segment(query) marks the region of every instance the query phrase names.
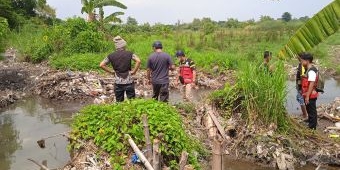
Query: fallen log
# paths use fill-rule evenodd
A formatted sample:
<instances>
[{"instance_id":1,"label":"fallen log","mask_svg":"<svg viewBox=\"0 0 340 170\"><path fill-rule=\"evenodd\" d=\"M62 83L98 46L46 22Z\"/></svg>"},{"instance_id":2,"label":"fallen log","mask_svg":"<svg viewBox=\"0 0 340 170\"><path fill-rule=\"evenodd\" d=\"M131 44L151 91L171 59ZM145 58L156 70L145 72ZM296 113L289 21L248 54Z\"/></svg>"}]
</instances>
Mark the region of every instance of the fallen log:
<instances>
[{"instance_id":1,"label":"fallen log","mask_svg":"<svg viewBox=\"0 0 340 170\"><path fill-rule=\"evenodd\" d=\"M126 134L125 137L126 138L127 138L129 143L136 154L137 154L141 161L143 163L147 170L154 170L154 169L141 151L137 146L133 140L132 139L130 135Z\"/></svg>"}]
</instances>

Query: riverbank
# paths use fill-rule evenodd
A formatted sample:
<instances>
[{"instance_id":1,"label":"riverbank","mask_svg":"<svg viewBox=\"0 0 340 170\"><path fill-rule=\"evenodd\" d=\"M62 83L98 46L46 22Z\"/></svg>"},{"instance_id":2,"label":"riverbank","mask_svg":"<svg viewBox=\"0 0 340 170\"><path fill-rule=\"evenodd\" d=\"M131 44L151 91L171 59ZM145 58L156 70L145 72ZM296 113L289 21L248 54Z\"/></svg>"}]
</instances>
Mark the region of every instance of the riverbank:
<instances>
[{"instance_id":1,"label":"riverbank","mask_svg":"<svg viewBox=\"0 0 340 170\"><path fill-rule=\"evenodd\" d=\"M275 133L277 128L274 125L270 127L252 126L247 125L247 122L241 118L241 114L236 112L230 117L226 117L224 110L214 110L214 112L229 138L227 140L225 153L230 156L239 159L247 159L266 166L274 167L278 167L282 169L302 166L309 162L315 165L324 164L330 164L339 165L337 158L339 151L339 146L330 139L323 135L324 125L319 126L317 135L305 129L304 123L299 119L292 118L293 124L303 131L285 135ZM46 99L58 101L77 101L87 103L92 103L95 99L102 100L101 96L106 96L112 101L114 100L113 87L113 80L111 75L90 72L86 73L82 72L62 71L55 70L48 67L47 63L36 65L26 63L4 62L0 62L2 70L0 75L9 81L1 82L2 92L9 102L5 107L25 96L32 95L38 95ZM211 150L212 144L208 137L208 127L202 119L207 114L204 105L205 101L200 101L197 108L189 110L180 106L177 107L181 114L187 130L204 144L208 150ZM234 72L231 71L217 77L201 74L200 73L198 81L199 88L204 89L204 88L217 89L223 86L224 82L231 82L231 85L235 79ZM147 85L145 78L145 72L141 71L137 75L136 79L138 97L150 97L151 91L151 87ZM202 160L208 169L209 160ZM175 74L171 72L171 79L175 79ZM171 84L171 89L176 89L175 84ZM15 95L20 96L13 99L10 97Z\"/></svg>"}]
</instances>

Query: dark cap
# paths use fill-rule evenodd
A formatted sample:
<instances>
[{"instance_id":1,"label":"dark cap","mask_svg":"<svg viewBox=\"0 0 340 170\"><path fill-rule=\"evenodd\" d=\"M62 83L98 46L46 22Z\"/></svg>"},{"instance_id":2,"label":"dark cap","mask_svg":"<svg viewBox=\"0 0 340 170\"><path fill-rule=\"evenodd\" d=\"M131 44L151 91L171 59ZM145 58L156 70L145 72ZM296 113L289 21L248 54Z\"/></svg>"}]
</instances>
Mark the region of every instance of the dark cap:
<instances>
[{"instance_id":1,"label":"dark cap","mask_svg":"<svg viewBox=\"0 0 340 170\"><path fill-rule=\"evenodd\" d=\"M185 54L182 50L178 50L177 52L176 50L176 57L185 56Z\"/></svg>"},{"instance_id":2,"label":"dark cap","mask_svg":"<svg viewBox=\"0 0 340 170\"><path fill-rule=\"evenodd\" d=\"M162 49L163 47L161 42L159 41L155 41L152 46L153 47L157 49Z\"/></svg>"},{"instance_id":3,"label":"dark cap","mask_svg":"<svg viewBox=\"0 0 340 170\"><path fill-rule=\"evenodd\" d=\"M272 54L270 51L265 51L264 54L264 58L267 58L273 55Z\"/></svg>"},{"instance_id":4,"label":"dark cap","mask_svg":"<svg viewBox=\"0 0 340 170\"><path fill-rule=\"evenodd\" d=\"M312 54L308 53L304 53L300 55L300 56L302 60L306 60L312 63L313 62L313 58Z\"/></svg>"}]
</instances>

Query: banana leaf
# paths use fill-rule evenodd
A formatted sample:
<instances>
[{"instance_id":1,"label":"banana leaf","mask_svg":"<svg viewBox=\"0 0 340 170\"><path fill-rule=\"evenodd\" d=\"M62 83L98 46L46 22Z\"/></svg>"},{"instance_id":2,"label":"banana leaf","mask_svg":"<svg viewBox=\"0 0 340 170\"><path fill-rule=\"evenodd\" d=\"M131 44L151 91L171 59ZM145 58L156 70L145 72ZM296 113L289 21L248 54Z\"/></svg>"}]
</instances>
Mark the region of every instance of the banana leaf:
<instances>
[{"instance_id":1,"label":"banana leaf","mask_svg":"<svg viewBox=\"0 0 340 170\"><path fill-rule=\"evenodd\" d=\"M340 0L335 0L328 5L306 22L303 26L299 28L296 32L290 39L286 45L278 52L278 57L283 59L289 57L291 58L297 56L297 54L302 52L307 51L313 48L330 36L338 31L340 27Z\"/></svg>"}]
</instances>

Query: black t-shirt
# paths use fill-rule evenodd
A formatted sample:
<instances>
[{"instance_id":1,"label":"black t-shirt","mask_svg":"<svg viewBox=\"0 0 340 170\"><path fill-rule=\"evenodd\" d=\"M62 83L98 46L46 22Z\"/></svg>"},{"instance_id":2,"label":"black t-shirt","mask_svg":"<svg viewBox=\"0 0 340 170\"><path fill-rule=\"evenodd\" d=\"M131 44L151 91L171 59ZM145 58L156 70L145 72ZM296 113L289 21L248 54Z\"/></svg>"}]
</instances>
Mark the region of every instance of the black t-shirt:
<instances>
[{"instance_id":1,"label":"black t-shirt","mask_svg":"<svg viewBox=\"0 0 340 170\"><path fill-rule=\"evenodd\" d=\"M125 78L127 78L131 69L131 62L133 55L133 53L128 51L122 50L120 50L113 53L112 53L108 56L109 62L110 62L118 77Z\"/></svg>"}]
</instances>

